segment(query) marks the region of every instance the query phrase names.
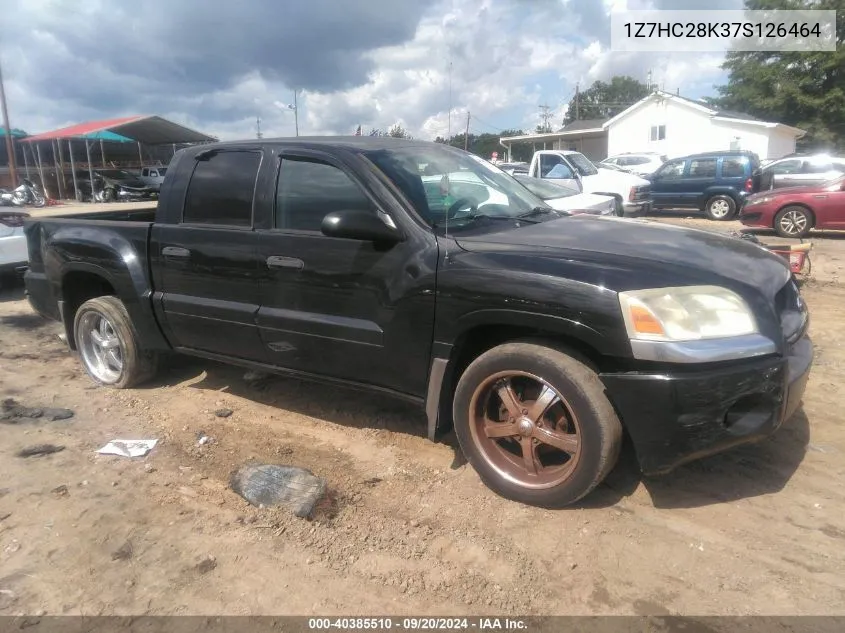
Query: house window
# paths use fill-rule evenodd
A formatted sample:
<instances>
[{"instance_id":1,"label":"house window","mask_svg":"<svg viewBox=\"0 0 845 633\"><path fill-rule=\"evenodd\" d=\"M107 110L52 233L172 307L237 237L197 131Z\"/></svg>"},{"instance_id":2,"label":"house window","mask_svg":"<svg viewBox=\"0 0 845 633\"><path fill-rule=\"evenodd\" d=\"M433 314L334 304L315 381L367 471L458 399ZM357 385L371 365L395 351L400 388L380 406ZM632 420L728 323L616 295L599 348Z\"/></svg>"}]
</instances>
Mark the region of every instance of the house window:
<instances>
[{"instance_id":1,"label":"house window","mask_svg":"<svg viewBox=\"0 0 845 633\"><path fill-rule=\"evenodd\" d=\"M666 125L657 125L655 126L651 126L650 133L650 141L660 141L665 140L666 134Z\"/></svg>"}]
</instances>

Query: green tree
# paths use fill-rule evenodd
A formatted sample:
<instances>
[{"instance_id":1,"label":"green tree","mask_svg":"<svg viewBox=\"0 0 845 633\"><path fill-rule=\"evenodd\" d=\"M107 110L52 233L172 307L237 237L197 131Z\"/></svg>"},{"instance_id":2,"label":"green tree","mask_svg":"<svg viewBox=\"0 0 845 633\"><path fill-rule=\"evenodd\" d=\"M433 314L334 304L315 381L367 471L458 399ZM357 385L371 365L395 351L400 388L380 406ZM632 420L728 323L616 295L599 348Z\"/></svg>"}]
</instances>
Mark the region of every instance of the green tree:
<instances>
[{"instance_id":1,"label":"green tree","mask_svg":"<svg viewBox=\"0 0 845 633\"><path fill-rule=\"evenodd\" d=\"M467 144L468 151L490 161L493 152L497 152L500 159L504 157L506 149L499 142L499 138L524 135L524 131L517 129L511 129L496 133L483 133L478 135L470 133ZM530 160L532 155L531 146L513 145L512 160L517 161ZM435 138L435 142L450 145L464 150L465 142L465 133L455 134L448 143L444 137L439 136Z\"/></svg>"},{"instance_id":2,"label":"green tree","mask_svg":"<svg viewBox=\"0 0 845 633\"><path fill-rule=\"evenodd\" d=\"M390 128L387 135L396 138L402 138L411 139L412 137L407 131L407 130L397 123Z\"/></svg>"},{"instance_id":3,"label":"green tree","mask_svg":"<svg viewBox=\"0 0 845 633\"><path fill-rule=\"evenodd\" d=\"M594 82L591 87L570 100L564 120L565 125L577 119L601 119L610 118L614 116L648 95L650 91L647 85L629 76L613 76L609 83L601 81Z\"/></svg>"},{"instance_id":4,"label":"green tree","mask_svg":"<svg viewBox=\"0 0 845 633\"><path fill-rule=\"evenodd\" d=\"M806 151L820 150L839 151L845 149L845 44L845 0L745 0L745 7L750 10L793 9L831 9L837 11L837 46L835 52L733 52L728 54L722 68L728 71L728 83L718 88L720 96L716 102L720 108L745 112L768 121L779 122L806 130L807 134L797 142L799 149Z\"/></svg>"}]
</instances>

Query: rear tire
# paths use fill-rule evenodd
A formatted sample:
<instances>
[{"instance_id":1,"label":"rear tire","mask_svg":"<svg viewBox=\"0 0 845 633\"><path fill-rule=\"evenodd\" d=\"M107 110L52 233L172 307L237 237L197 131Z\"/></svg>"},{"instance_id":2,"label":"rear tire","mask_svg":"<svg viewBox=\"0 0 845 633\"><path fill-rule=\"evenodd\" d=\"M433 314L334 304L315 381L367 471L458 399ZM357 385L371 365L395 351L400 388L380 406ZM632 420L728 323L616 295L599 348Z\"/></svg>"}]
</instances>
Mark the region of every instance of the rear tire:
<instances>
[{"instance_id":1,"label":"rear tire","mask_svg":"<svg viewBox=\"0 0 845 633\"><path fill-rule=\"evenodd\" d=\"M706 202L704 211L709 219L717 221L725 221L733 219L737 206L735 200L729 196L725 195L718 195L712 197Z\"/></svg>"},{"instance_id":2,"label":"rear tire","mask_svg":"<svg viewBox=\"0 0 845 633\"><path fill-rule=\"evenodd\" d=\"M616 464L622 442L622 426L596 373L574 355L534 342L514 342L498 346L482 354L469 365L459 380L453 403L455 430L464 454L487 486L503 497L531 505L546 507L562 507L576 502L594 489Z\"/></svg>"},{"instance_id":3,"label":"rear tire","mask_svg":"<svg viewBox=\"0 0 845 633\"><path fill-rule=\"evenodd\" d=\"M782 237L789 238L801 238L807 235L814 225L814 218L811 212L806 208L801 206L793 205L784 208L776 214L773 227L777 234Z\"/></svg>"},{"instance_id":4,"label":"rear tire","mask_svg":"<svg viewBox=\"0 0 845 633\"><path fill-rule=\"evenodd\" d=\"M74 338L83 366L90 377L99 384L119 389L128 388L151 379L156 373L158 356L153 352L145 351L140 347L137 334L122 300L112 296L102 296L85 302L79 307L74 318Z\"/></svg>"}]
</instances>

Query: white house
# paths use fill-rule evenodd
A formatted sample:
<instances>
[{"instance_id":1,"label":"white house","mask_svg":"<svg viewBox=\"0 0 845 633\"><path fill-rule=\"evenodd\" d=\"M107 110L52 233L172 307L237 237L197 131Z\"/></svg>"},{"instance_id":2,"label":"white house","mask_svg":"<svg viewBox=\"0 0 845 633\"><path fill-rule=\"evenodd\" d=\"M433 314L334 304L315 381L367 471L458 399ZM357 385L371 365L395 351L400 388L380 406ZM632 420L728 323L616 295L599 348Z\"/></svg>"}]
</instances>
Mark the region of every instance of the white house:
<instances>
[{"instance_id":1,"label":"white house","mask_svg":"<svg viewBox=\"0 0 845 633\"><path fill-rule=\"evenodd\" d=\"M514 143L530 143L536 149L572 149L580 151L594 161L625 152L658 152L671 158L701 152L737 149L754 151L761 159L775 159L795 152L796 140L805 134L804 130L778 123L763 121L742 113L720 110L700 102L657 90L609 120L574 121L557 132L500 138L501 143L508 151Z\"/></svg>"},{"instance_id":2,"label":"white house","mask_svg":"<svg viewBox=\"0 0 845 633\"><path fill-rule=\"evenodd\" d=\"M742 113L720 110L696 101L668 93L657 91L602 124L608 135L608 155L630 152L657 152L673 157L708 151L735 150L748 150L754 152L762 159L776 159L795 152L796 140L804 135L805 131L779 123L763 121Z\"/></svg>"}]
</instances>

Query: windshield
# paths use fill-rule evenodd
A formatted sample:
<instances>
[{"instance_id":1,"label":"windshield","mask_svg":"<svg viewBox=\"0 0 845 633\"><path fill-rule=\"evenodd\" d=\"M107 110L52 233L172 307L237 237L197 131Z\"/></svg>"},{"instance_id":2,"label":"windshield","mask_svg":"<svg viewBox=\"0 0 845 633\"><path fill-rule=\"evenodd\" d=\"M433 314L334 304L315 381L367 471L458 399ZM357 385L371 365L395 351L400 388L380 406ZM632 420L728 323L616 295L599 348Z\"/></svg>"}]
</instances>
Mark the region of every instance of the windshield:
<instances>
[{"instance_id":1,"label":"windshield","mask_svg":"<svg viewBox=\"0 0 845 633\"><path fill-rule=\"evenodd\" d=\"M444 228L447 220L450 231L467 227L480 217L514 219L529 213L537 207L549 208L546 204L509 175L477 156L439 145L421 145L366 151L362 154L399 188L427 223L436 228Z\"/></svg>"},{"instance_id":2,"label":"windshield","mask_svg":"<svg viewBox=\"0 0 845 633\"><path fill-rule=\"evenodd\" d=\"M587 176L596 175L598 171L593 163L588 160L583 154L578 153L566 154L566 159L574 166L581 176Z\"/></svg>"},{"instance_id":3,"label":"windshield","mask_svg":"<svg viewBox=\"0 0 845 633\"><path fill-rule=\"evenodd\" d=\"M532 193L545 201L559 198L568 197L579 194L577 190L559 184L553 183L537 178L522 176L515 176L516 180L525 187Z\"/></svg>"}]
</instances>

